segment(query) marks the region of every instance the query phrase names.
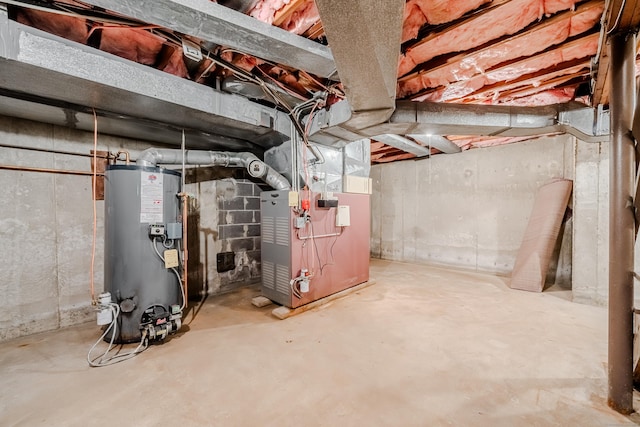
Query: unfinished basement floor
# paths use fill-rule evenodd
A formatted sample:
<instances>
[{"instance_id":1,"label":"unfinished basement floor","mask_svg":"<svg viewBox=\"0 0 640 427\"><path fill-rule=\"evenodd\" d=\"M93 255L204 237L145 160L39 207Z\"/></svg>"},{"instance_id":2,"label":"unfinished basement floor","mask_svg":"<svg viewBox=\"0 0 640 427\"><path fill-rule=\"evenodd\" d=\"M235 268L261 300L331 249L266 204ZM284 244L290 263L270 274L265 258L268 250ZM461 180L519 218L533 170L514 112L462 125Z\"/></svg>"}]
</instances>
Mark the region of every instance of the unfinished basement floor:
<instances>
[{"instance_id":1,"label":"unfinished basement floor","mask_svg":"<svg viewBox=\"0 0 640 427\"><path fill-rule=\"evenodd\" d=\"M540 294L509 290L505 278L418 265L372 260L371 275L378 283L324 306L283 321L271 317L272 306L260 309L251 306L251 298L259 293L255 287L207 300L194 316L187 316L188 328L164 344L154 346L130 361L103 368L88 368L85 354L100 333L94 323L13 340L0 345L0 426L15 426L437 426L612 426L635 425L634 420L614 413L606 407L607 314L604 308L570 303L565 292L550 291Z\"/></svg>"}]
</instances>

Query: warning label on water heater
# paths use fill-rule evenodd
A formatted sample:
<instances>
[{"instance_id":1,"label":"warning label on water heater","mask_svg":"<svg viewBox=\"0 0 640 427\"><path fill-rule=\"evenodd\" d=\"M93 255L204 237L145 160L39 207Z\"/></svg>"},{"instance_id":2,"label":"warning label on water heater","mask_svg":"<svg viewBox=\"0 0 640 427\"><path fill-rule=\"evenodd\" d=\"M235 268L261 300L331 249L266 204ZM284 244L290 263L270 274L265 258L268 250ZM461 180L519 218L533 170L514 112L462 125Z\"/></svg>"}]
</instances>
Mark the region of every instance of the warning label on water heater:
<instances>
[{"instance_id":1,"label":"warning label on water heater","mask_svg":"<svg viewBox=\"0 0 640 427\"><path fill-rule=\"evenodd\" d=\"M141 180L140 195L141 199L140 218L140 223L163 223L163 175L161 174L150 172L141 172Z\"/></svg>"}]
</instances>

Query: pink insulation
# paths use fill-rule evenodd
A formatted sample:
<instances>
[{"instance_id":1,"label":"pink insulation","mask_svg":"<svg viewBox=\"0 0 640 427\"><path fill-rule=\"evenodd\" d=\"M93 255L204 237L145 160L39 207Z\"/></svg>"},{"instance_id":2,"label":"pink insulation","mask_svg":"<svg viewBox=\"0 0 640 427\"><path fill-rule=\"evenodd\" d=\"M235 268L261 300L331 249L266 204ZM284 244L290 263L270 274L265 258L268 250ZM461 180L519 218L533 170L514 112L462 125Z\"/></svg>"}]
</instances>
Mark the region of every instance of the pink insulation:
<instances>
[{"instance_id":1,"label":"pink insulation","mask_svg":"<svg viewBox=\"0 0 640 427\"><path fill-rule=\"evenodd\" d=\"M566 88L560 88L547 90L524 97L504 101L499 103L501 105L526 106L540 106L565 103L574 99L576 87L568 87Z\"/></svg>"},{"instance_id":2,"label":"pink insulation","mask_svg":"<svg viewBox=\"0 0 640 427\"><path fill-rule=\"evenodd\" d=\"M297 34L303 34L313 25L320 20L319 12L314 0L305 0L301 5L297 6L295 10L287 17L283 21L278 23L278 26L290 32ZM292 0L259 0L252 10L249 11L249 15L257 19L266 23L273 24L277 14L281 9L290 4Z\"/></svg>"},{"instance_id":3,"label":"pink insulation","mask_svg":"<svg viewBox=\"0 0 640 427\"><path fill-rule=\"evenodd\" d=\"M290 32L297 34L303 34L313 25L320 20L319 12L314 0L307 0L303 6L291 14L280 26L282 28Z\"/></svg>"},{"instance_id":4,"label":"pink insulation","mask_svg":"<svg viewBox=\"0 0 640 427\"><path fill-rule=\"evenodd\" d=\"M282 8L286 5L290 3L290 0L259 0L252 10L249 13L249 15L259 20L270 24L273 23L276 12Z\"/></svg>"},{"instance_id":5,"label":"pink insulation","mask_svg":"<svg viewBox=\"0 0 640 427\"><path fill-rule=\"evenodd\" d=\"M85 44L88 37L88 27L85 19L28 9L19 9L17 15L17 21L23 24L31 26L56 35L76 42Z\"/></svg>"},{"instance_id":6,"label":"pink insulation","mask_svg":"<svg viewBox=\"0 0 640 427\"><path fill-rule=\"evenodd\" d=\"M100 49L107 52L142 64L151 65L156 62L156 58L162 47L163 43L163 39L144 30L129 28L114 28L105 27L102 31Z\"/></svg>"},{"instance_id":7,"label":"pink insulation","mask_svg":"<svg viewBox=\"0 0 640 427\"><path fill-rule=\"evenodd\" d=\"M475 136L459 136L451 137L448 138L450 139L463 150L466 150L472 148L488 147L507 144L531 139L531 136L515 137L497 137Z\"/></svg>"},{"instance_id":8,"label":"pink insulation","mask_svg":"<svg viewBox=\"0 0 640 427\"><path fill-rule=\"evenodd\" d=\"M545 15L545 5L548 1L553 8L561 4L570 7L578 0L560 2L556 0L552 2L548 0L511 0L498 7L490 10L485 13L446 32L427 38L413 47L408 49L406 53L401 56L398 69L398 76L405 75L418 65L443 54L468 50L504 36L514 34Z\"/></svg>"},{"instance_id":9,"label":"pink insulation","mask_svg":"<svg viewBox=\"0 0 640 427\"><path fill-rule=\"evenodd\" d=\"M556 13L560 11L566 10L574 7L576 1L572 0L544 0L544 13L548 16Z\"/></svg>"},{"instance_id":10,"label":"pink insulation","mask_svg":"<svg viewBox=\"0 0 640 427\"><path fill-rule=\"evenodd\" d=\"M435 25L450 22L461 17L466 13L476 9L483 4L491 0L469 0L461 1L439 0L409 0L405 6L402 39L403 42L415 38L418 34L421 27L426 24Z\"/></svg>"},{"instance_id":11,"label":"pink insulation","mask_svg":"<svg viewBox=\"0 0 640 427\"><path fill-rule=\"evenodd\" d=\"M228 50L221 53L221 58L226 61L245 71L251 71L255 67L265 62L254 57L237 53Z\"/></svg>"},{"instance_id":12,"label":"pink insulation","mask_svg":"<svg viewBox=\"0 0 640 427\"><path fill-rule=\"evenodd\" d=\"M598 34L594 33L561 49L557 49L518 61L483 74L479 74L469 79L450 84L421 96L416 97L412 100L421 101L442 102L460 98L469 95L487 85L499 82L508 82L516 79L521 76L554 66L558 64L576 59L586 58L596 54L598 43Z\"/></svg>"},{"instance_id":13,"label":"pink insulation","mask_svg":"<svg viewBox=\"0 0 640 427\"><path fill-rule=\"evenodd\" d=\"M542 51L551 46L557 45L569 38L592 28L599 20L603 10L602 4L597 7L589 8L575 15L568 17L548 26L533 31L525 37L515 37L487 48L470 53L461 60L455 60L443 66L429 70L399 81L398 90L398 97L402 98L421 91L426 88L432 88L449 85L451 83L469 80L478 75L483 74L496 65L522 57L530 56ZM536 69L547 68L541 64L531 64ZM487 78L488 83L493 78ZM590 52L593 46L589 45Z\"/></svg>"},{"instance_id":14,"label":"pink insulation","mask_svg":"<svg viewBox=\"0 0 640 427\"><path fill-rule=\"evenodd\" d=\"M184 78L189 78L188 71L185 64L182 50L176 47L173 51L168 62L161 70L168 73Z\"/></svg>"},{"instance_id":15,"label":"pink insulation","mask_svg":"<svg viewBox=\"0 0 640 427\"><path fill-rule=\"evenodd\" d=\"M533 207L514 265L509 286L514 289L537 292L543 291L550 262L560 234L563 218L568 206L573 184L572 180L554 179L552 181L540 187L536 195Z\"/></svg>"}]
</instances>

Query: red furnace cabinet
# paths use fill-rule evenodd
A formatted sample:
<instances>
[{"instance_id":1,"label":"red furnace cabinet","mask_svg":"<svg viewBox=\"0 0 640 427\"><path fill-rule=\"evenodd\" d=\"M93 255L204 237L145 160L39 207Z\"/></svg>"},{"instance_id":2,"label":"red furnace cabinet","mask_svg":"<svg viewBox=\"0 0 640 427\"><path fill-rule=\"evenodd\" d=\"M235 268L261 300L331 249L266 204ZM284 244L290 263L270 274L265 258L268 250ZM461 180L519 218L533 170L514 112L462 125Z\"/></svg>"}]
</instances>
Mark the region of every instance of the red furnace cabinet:
<instances>
[{"instance_id":1,"label":"red furnace cabinet","mask_svg":"<svg viewBox=\"0 0 640 427\"><path fill-rule=\"evenodd\" d=\"M298 307L359 284L369 280L370 237L370 204L369 195L361 194L333 193L338 202L321 200L321 195L314 193L308 211L289 206L289 191L270 191L261 193L261 246L262 292L265 297L290 308Z\"/></svg>"}]
</instances>

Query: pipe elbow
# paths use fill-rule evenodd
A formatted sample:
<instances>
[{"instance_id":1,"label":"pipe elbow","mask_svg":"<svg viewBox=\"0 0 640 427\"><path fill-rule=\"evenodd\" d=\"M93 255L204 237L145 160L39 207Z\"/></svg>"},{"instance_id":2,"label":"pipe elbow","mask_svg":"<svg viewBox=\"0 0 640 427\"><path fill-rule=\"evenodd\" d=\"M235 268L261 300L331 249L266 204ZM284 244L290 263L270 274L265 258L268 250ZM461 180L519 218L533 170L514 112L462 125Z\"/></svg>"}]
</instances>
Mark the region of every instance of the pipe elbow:
<instances>
[{"instance_id":1,"label":"pipe elbow","mask_svg":"<svg viewBox=\"0 0 640 427\"><path fill-rule=\"evenodd\" d=\"M154 167L158 164L158 160L161 156L157 148L150 148L143 151L138 157L136 161L137 165L145 167Z\"/></svg>"}]
</instances>

